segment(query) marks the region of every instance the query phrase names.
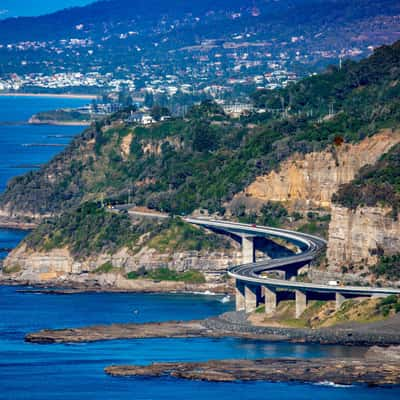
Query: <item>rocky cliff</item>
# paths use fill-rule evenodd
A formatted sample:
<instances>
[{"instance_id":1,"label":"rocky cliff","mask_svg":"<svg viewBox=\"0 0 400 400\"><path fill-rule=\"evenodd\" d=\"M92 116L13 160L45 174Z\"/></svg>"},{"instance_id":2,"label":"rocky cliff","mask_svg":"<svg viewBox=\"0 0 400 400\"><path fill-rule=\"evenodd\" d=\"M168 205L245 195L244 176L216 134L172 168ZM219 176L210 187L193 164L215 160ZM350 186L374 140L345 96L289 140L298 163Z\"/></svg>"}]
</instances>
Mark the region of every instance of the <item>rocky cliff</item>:
<instances>
[{"instance_id":1,"label":"rocky cliff","mask_svg":"<svg viewBox=\"0 0 400 400\"><path fill-rule=\"evenodd\" d=\"M304 209L310 207L330 207L332 195L337 191L340 185L352 181L361 168L368 164L373 164L385 153L396 144L400 142L400 130L382 130L377 134L356 144L341 144L324 151L305 154L296 154L280 164L280 168L266 175L260 176L246 188L244 192L237 196L235 201L245 200L249 204L255 204L270 201L286 202L290 206Z\"/></svg>"},{"instance_id":2,"label":"rocky cliff","mask_svg":"<svg viewBox=\"0 0 400 400\"><path fill-rule=\"evenodd\" d=\"M394 219L390 208L384 207L359 207L354 210L336 204L332 208L327 255L328 264L327 268L313 269L311 276L313 280L322 282L333 279L351 283L370 284L375 285L379 283L384 286L400 286L400 282L395 274L378 277L373 269L382 255L389 256L398 254L400 249L400 223L399 219Z\"/></svg>"},{"instance_id":3,"label":"rocky cliff","mask_svg":"<svg viewBox=\"0 0 400 400\"><path fill-rule=\"evenodd\" d=\"M201 251L181 251L172 253L159 251L145 246L138 253L134 254L128 248L124 247L114 254L104 253L78 260L71 253L68 248L56 249L47 252L43 251L33 251L23 244L9 254L4 263L2 278L12 277L13 281L19 281L35 283L53 281L64 282L79 281L79 276L85 276L85 282L89 279L119 286L132 286L126 277L129 272L135 272L141 269L151 270L159 268L167 268L174 271L181 272L191 270L202 271L208 283L217 283L222 281L226 270L229 266L239 263L241 259L241 253L237 246L225 250L209 252Z\"/></svg>"},{"instance_id":4,"label":"rocky cliff","mask_svg":"<svg viewBox=\"0 0 400 400\"><path fill-rule=\"evenodd\" d=\"M366 267L375 265L377 263L379 254L392 255L400 251L400 221L392 217L390 209L382 207L360 207L354 210L339 206L332 207L332 217L329 229L329 241L327 254L330 268L335 271L340 269L341 266L345 266L358 265Z\"/></svg>"}]
</instances>

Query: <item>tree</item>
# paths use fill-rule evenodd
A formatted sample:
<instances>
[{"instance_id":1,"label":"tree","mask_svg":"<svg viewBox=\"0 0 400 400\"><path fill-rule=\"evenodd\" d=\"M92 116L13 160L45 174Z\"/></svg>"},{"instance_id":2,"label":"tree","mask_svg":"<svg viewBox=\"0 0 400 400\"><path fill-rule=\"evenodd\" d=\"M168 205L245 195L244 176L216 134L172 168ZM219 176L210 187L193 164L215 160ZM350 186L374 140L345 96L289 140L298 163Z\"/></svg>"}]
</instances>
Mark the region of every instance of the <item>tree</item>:
<instances>
[{"instance_id":1,"label":"tree","mask_svg":"<svg viewBox=\"0 0 400 400\"><path fill-rule=\"evenodd\" d=\"M200 152L206 152L214 150L218 144L218 140L216 135L214 131L207 122L201 121L194 126L193 131L193 150Z\"/></svg>"}]
</instances>

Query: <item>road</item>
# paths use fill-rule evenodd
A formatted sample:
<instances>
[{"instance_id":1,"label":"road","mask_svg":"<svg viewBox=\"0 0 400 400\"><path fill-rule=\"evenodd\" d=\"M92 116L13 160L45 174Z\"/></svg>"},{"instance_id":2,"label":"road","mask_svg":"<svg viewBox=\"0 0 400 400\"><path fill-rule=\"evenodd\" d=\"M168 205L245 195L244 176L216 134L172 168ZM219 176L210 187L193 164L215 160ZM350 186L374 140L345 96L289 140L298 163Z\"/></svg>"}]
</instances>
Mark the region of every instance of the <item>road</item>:
<instances>
[{"instance_id":1,"label":"road","mask_svg":"<svg viewBox=\"0 0 400 400\"><path fill-rule=\"evenodd\" d=\"M183 218L186 222L212 229L242 235L272 237L280 238L301 245L302 251L295 255L283 258L266 260L252 263L235 266L228 270L229 275L239 281L274 288L294 290L301 290L309 292L328 293L339 293L344 295L377 296L381 295L400 294L400 289L384 287L339 286L300 282L281 279L274 279L261 277L260 274L265 271L280 269L297 269L299 266L309 264L313 259L317 257L326 246L327 242L323 239L315 236L293 231L263 226L258 226L218 220L193 218Z\"/></svg>"}]
</instances>

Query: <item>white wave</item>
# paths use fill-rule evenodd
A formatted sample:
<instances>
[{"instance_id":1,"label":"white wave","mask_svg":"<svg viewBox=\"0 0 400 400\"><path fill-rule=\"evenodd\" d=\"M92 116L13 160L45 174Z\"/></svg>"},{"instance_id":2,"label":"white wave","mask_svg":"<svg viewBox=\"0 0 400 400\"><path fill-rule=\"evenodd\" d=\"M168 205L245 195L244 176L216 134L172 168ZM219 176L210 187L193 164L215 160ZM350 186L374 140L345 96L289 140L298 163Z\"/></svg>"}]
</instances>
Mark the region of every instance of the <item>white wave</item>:
<instances>
[{"instance_id":1,"label":"white wave","mask_svg":"<svg viewBox=\"0 0 400 400\"><path fill-rule=\"evenodd\" d=\"M227 303L231 300L230 295L227 295L223 297L220 301L222 303Z\"/></svg>"},{"instance_id":2,"label":"white wave","mask_svg":"<svg viewBox=\"0 0 400 400\"><path fill-rule=\"evenodd\" d=\"M322 381L320 382L314 383L314 385L321 386L325 386L339 388L348 388L354 386L350 384L338 384L331 381Z\"/></svg>"}]
</instances>

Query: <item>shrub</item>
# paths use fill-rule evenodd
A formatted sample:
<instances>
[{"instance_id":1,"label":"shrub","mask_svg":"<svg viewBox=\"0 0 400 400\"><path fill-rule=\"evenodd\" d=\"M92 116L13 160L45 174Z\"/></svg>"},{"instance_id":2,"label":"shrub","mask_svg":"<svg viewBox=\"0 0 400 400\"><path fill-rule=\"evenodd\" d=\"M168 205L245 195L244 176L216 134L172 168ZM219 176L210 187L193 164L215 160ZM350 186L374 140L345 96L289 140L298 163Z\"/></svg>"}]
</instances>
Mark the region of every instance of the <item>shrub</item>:
<instances>
[{"instance_id":1,"label":"shrub","mask_svg":"<svg viewBox=\"0 0 400 400\"><path fill-rule=\"evenodd\" d=\"M107 262L103 264L93 271L95 273L108 273L112 271L114 267L110 261L107 261Z\"/></svg>"},{"instance_id":2,"label":"shrub","mask_svg":"<svg viewBox=\"0 0 400 400\"><path fill-rule=\"evenodd\" d=\"M177 272L165 267L147 271L142 269L137 271L128 272L127 277L129 279L140 279L138 278L146 279L150 279L160 281L181 281L187 283L198 283L198 284L206 282L204 275L199 271L193 270L189 270L182 272Z\"/></svg>"}]
</instances>

